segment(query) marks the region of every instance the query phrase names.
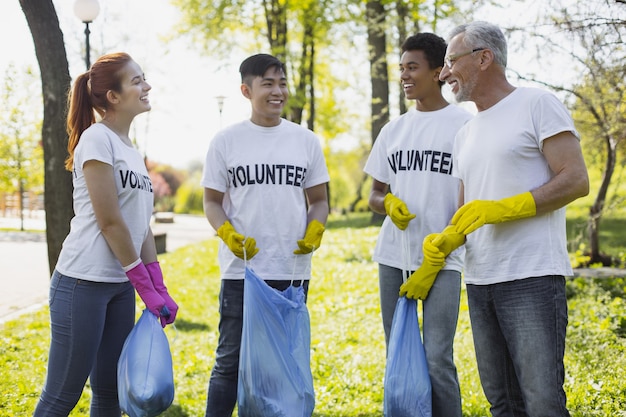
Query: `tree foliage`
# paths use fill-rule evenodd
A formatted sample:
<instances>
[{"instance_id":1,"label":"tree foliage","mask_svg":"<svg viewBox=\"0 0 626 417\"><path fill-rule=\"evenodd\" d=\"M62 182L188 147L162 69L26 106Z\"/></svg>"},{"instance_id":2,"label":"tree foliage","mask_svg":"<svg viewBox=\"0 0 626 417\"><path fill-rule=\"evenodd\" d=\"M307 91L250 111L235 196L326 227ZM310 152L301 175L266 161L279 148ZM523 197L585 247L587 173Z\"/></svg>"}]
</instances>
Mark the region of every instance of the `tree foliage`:
<instances>
[{"instance_id":1,"label":"tree foliage","mask_svg":"<svg viewBox=\"0 0 626 417\"><path fill-rule=\"evenodd\" d=\"M626 35L626 4L618 1L604 1L588 2L583 0L569 1L566 8L561 1L554 0L550 3L555 11L549 15L549 20L535 28L532 34L543 42L544 48L540 49L540 55L564 56L568 66L579 75L572 84L533 78L531 80L547 86L556 91L566 93L572 98L570 107L577 127L581 135L588 163L602 171L600 183L589 211L588 230L590 263L612 264L612 260L601 254L599 238L600 221L606 209L607 199L617 164L623 162L626 143L626 68L624 64L626 57L624 42Z\"/></svg>"},{"instance_id":2,"label":"tree foliage","mask_svg":"<svg viewBox=\"0 0 626 417\"><path fill-rule=\"evenodd\" d=\"M219 0L174 0L173 4L181 10L182 18L177 27L180 34L191 36L203 52L221 58L232 55L234 51L249 54L267 51L285 62L288 69L287 73L292 89L291 97L285 110L286 117L298 124L305 120L308 127L314 129L318 111L320 107L316 90L321 85L334 84L334 72L317 70L316 66L329 58L324 48L332 44L331 24L338 21L346 21L348 16L339 9L335 9L332 0L305 0L298 2L289 2L285 0L237 0L233 1ZM334 109L323 107L324 117L338 116ZM336 135L340 130L333 130L331 134ZM327 124L326 130L334 125ZM339 129L342 124L336 123ZM322 101L323 106L328 101Z\"/></svg>"},{"instance_id":3,"label":"tree foliage","mask_svg":"<svg viewBox=\"0 0 626 417\"><path fill-rule=\"evenodd\" d=\"M32 97L36 97L40 93L33 88L36 84L32 69L28 68L19 75L14 66L9 66L4 77L4 84L0 101L0 106L6 111L0 112L0 192L14 193L26 190L39 191L43 185L43 150L41 144L41 113L38 108L33 108Z\"/></svg>"}]
</instances>

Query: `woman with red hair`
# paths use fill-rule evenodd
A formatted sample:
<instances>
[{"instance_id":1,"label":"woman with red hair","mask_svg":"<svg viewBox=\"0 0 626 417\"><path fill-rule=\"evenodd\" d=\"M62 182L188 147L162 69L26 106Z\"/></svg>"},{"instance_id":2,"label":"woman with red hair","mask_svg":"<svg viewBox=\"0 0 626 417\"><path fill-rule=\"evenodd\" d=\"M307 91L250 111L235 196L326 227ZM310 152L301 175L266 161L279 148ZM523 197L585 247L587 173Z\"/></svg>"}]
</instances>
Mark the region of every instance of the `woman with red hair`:
<instances>
[{"instance_id":1,"label":"woman with red hair","mask_svg":"<svg viewBox=\"0 0 626 417\"><path fill-rule=\"evenodd\" d=\"M117 362L125 340L135 322L135 288L149 311L158 316L163 327L175 320L178 308L165 287L150 226L153 204L153 190L143 158L129 137L130 126L135 116L152 109L147 95L151 88L138 64L126 53L113 53L100 57L87 72L77 77L70 94L67 124L69 138L66 168L72 172L74 217L51 279L50 296L51 341L46 382L33 416L67 416L78 402L88 377L92 388L91 415L120 417L121 413L117 393ZM102 118L97 123L95 112Z\"/></svg>"}]
</instances>

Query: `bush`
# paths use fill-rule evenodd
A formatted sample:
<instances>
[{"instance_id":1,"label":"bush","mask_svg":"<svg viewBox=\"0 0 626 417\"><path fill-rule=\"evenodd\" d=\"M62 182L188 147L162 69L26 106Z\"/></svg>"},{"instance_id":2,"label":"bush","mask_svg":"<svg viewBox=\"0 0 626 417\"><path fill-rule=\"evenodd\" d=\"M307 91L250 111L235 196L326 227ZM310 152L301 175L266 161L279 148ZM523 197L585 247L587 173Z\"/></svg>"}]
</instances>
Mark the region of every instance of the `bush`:
<instances>
[{"instance_id":1,"label":"bush","mask_svg":"<svg viewBox=\"0 0 626 417\"><path fill-rule=\"evenodd\" d=\"M174 213L185 214L203 214L203 198L204 188L196 181L187 181L179 187L176 196L176 202L174 208Z\"/></svg>"}]
</instances>

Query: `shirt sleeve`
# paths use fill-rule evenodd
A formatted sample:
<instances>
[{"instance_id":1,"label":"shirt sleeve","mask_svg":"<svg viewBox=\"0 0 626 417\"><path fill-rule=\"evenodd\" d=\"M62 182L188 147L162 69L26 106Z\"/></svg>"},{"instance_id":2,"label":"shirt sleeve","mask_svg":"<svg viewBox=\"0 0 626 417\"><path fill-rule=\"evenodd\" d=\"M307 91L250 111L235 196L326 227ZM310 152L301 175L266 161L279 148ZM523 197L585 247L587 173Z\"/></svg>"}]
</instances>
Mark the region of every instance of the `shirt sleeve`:
<instances>
[{"instance_id":1,"label":"shirt sleeve","mask_svg":"<svg viewBox=\"0 0 626 417\"><path fill-rule=\"evenodd\" d=\"M74 156L75 164L82 169L86 161L94 160L108 164L113 166L114 161L113 148L111 143L111 139L107 133L101 129L98 129L95 125L83 132L81 136Z\"/></svg>"},{"instance_id":2,"label":"shirt sleeve","mask_svg":"<svg viewBox=\"0 0 626 417\"><path fill-rule=\"evenodd\" d=\"M228 175L226 166L223 155L222 142L223 144L222 136L219 134L212 140L206 155L201 184L203 187L215 190L224 193L228 187Z\"/></svg>"},{"instance_id":3,"label":"shirt sleeve","mask_svg":"<svg viewBox=\"0 0 626 417\"><path fill-rule=\"evenodd\" d=\"M532 106L536 137L540 150L542 150L544 140L560 133L569 131L580 140L580 137L576 129L571 116L564 104L553 94L549 92L546 92L539 96L536 105Z\"/></svg>"}]
</instances>

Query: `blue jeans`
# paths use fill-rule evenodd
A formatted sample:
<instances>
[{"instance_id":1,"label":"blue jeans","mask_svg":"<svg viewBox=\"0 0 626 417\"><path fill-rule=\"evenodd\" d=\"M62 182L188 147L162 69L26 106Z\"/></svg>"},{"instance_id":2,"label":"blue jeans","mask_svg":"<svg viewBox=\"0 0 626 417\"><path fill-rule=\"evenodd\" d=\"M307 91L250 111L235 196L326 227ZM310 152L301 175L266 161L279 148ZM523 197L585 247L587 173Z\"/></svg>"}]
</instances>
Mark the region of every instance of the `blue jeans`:
<instances>
[{"instance_id":1,"label":"blue jeans","mask_svg":"<svg viewBox=\"0 0 626 417\"><path fill-rule=\"evenodd\" d=\"M523 279L510 282L488 285L467 285L468 302L479 372L484 392L491 406L491 412L494 417L561 417L570 415L566 407L566 397L563 389L564 377L564 353L567 321L567 304L565 292L565 279L561 276L547 276Z\"/></svg>"},{"instance_id":2,"label":"blue jeans","mask_svg":"<svg viewBox=\"0 0 626 417\"><path fill-rule=\"evenodd\" d=\"M124 341L134 325L135 313L135 293L131 283L101 283L82 280L64 276L55 270L52 275L49 297L51 328L51 340L46 381L34 414L35 417L48 416L67 416L79 400L88 377L93 393L90 412L91 417L120 417L121 413L117 393L117 363Z\"/></svg>"},{"instance_id":3,"label":"blue jeans","mask_svg":"<svg viewBox=\"0 0 626 417\"><path fill-rule=\"evenodd\" d=\"M218 328L219 333L218 344L215 355L215 363L211 373L208 390L205 417L231 417L237 400L239 357L242 334L243 318L244 279L240 280L221 280L221 286L219 299L220 317ZM271 287L283 291L292 283L288 281L282 281L266 280L265 282ZM294 286L303 285L306 294L308 294L309 280L294 282Z\"/></svg>"},{"instance_id":4,"label":"blue jeans","mask_svg":"<svg viewBox=\"0 0 626 417\"><path fill-rule=\"evenodd\" d=\"M433 417L462 417L461 398L457 372L453 357L453 344L458 318L460 299L461 278L460 273L456 271L442 270L438 275L431 289L427 298L423 303L423 340L432 386L432 393ZM379 263L379 282L381 309L386 342L388 347L389 338L400 287L403 281L402 270Z\"/></svg>"}]
</instances>

